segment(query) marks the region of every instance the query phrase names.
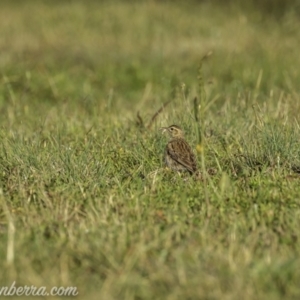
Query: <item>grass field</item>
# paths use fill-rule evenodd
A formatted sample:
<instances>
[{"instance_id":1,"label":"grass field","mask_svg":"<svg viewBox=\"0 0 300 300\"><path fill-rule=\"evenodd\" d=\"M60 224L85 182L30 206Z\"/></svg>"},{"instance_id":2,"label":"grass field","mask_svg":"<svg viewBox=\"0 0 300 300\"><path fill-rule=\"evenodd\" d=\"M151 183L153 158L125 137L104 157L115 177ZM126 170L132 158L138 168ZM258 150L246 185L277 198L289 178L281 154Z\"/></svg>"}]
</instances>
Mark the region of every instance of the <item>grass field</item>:
<instances>
[{"instance_id":1,"label":"grass field","mask_svg":"<svg viewBox=\"0 0 300 300\"><path fill-rule=\"evenodd\" d=\"M0 13L0 238L0 286L10 286L15 280L17 286L72 286L78 287L79 299L220 299L224 300L300 299L300 132L299 121L300 99L300 30L300 19L293 6L278 15L257 8L194 2L176 3L153 1L128 2L108 1L2 1ZM171 124L183 126L186 138L196 151L203 181L174 173L163 166L162 156L167 139L158 129ZM170 101L160 113L155 115L166 101ZM217 172L213 177L207 173L210 168ZM195 119L195 113L199 113L199 123Z\"/></svg>"}]
</instances>

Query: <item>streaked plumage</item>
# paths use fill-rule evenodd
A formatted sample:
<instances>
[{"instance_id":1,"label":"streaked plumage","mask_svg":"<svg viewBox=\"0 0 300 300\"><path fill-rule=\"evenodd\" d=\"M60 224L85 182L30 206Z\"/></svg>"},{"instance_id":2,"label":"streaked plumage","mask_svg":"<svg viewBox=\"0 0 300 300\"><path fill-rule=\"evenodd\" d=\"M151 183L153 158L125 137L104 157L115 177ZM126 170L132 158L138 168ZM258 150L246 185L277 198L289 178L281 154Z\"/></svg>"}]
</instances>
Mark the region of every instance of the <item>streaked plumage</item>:
<instances>
[{"instance_id":1,"label":"streaked plumage","mask_svg":"<svg viewBox=\"0 0 300 300\"><path fill-rule=\"evenodd\" d=\"M196 158L190 146L186 141L182 130L179 126L175 125L170 125L172 126L160 128L165 132L169 132L171 139L166 145L164 157L166 165L171 169L175 171L188 171L191 175L197 171L197 165Z\"/></svg>"}]
</instances>

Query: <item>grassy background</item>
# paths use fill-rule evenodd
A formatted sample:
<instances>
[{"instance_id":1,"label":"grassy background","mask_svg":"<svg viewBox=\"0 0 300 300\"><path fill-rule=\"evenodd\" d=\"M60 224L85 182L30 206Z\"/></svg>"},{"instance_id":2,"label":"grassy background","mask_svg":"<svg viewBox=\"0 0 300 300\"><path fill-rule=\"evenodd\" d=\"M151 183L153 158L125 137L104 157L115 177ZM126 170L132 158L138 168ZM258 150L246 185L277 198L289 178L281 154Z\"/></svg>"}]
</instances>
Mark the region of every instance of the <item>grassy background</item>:
<instances>
[{"instance_id":1,"label":"grassy background","mask_svg":"<svg viewBox=\"0 0 300 300\"><path fill-rule=\"evenodd\" d=\"M244 6L237 0L226 7L217 1L176 3L153 1L138 2L54 1L1 1L0 20L0 205L0 285L10 285L16 279L17 285L54 286L77 286L81 299L299 299L300 293L300 218L299 103L300 27L296 0L289 6L270 5L267 1ZM202 64L202 73L206 99L202 98L201 129L204 137L198 155L199 166L216 169L218 173L202 182L182 178L165 169L161 159L166 141L157 128L175 123L185 128L187 139L196 150L198 124L194 121L194 96L200 97L198 71L201 58L211 50L213 54ZM137 111L146 127L156 111L168 100L172 100L148 130L138 122Z\"/></svg>"}]
</instances>

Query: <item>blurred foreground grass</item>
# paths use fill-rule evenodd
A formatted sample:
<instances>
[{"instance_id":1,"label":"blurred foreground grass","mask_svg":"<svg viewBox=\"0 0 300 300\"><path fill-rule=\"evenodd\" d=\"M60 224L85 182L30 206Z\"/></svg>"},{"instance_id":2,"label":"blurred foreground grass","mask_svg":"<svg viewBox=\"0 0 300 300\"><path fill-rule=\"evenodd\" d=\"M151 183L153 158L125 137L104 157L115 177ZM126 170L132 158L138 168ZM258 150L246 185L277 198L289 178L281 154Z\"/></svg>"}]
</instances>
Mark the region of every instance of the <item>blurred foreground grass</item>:
<instances>
[{"instance_id":1,"label":"blurred foreground grass","mask_svg":"<svg viewBox=\"0 0 300 300\"><path fill-rule=\"evenodd\" d=\"M298 299L300 294L299 188L299 71L300 23L292 7L278 19L254 8L245 11L240 7L194 2L179 4L152 2L129 3L123 2L64 1L51 3L45 1L3 2L0 12L0 65L1 69L0 94L0 263L0 285L10 285L15 279L18 285L52 286L78 286L79 297L90 299ZM210 51L214 52L202 66L206 99L202 106L201 124L205 165L218 171L214 177L208 177L206 183L185 179L163 168L161 158L166 141L157 128L175 123L182 126L190 143L196 148L197 140L193 100L199 93L197 74L201 57ZM141 119L146 126L156 111L168 100L173 100L158 116L149 131L141 125Z\"/></svg>"}]
</instances>

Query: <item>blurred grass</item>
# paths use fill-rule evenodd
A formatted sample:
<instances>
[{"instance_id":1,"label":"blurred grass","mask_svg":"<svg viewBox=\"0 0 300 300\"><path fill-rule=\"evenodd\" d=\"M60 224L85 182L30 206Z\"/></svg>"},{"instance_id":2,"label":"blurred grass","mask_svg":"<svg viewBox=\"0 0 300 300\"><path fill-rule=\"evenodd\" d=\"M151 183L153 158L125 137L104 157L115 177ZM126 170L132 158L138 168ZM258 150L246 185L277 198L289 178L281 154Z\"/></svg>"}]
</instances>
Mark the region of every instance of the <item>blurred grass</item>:
<instances>
[{"instance_id":1,"label":"blurred grass","mask_svg":"<svg viewBox=\"0 0 300 300\"><path fill-rule=\"evenodd\" d=\"M53 1L2 1L0 13L0 114L0 248L1 286L10 285L15 279L18 285L53 286L77 286L82 299L267 299L298 299L300 294L299 225L299 74L298 70L300 37L296 3L269 12L256 6L256 1L247 8L234 0L227 7L216 2L195 2L177 3L151 1L139 2ZM185 130L188 141L196 148L197 139L193 100L199 93L197 74L201 58L210 51L214 52L201 68L206 98L202 118L205 167L217 169L218 173L205 183L182 178L164 169L161 158L166 140L157 130L161 125L180 124ZM167 100L173 100L158 116L149 131L138 125L137 111L146 125L155 113ZM12 223L16 233L9 229Z\"/></svg>"}]
</instances>

